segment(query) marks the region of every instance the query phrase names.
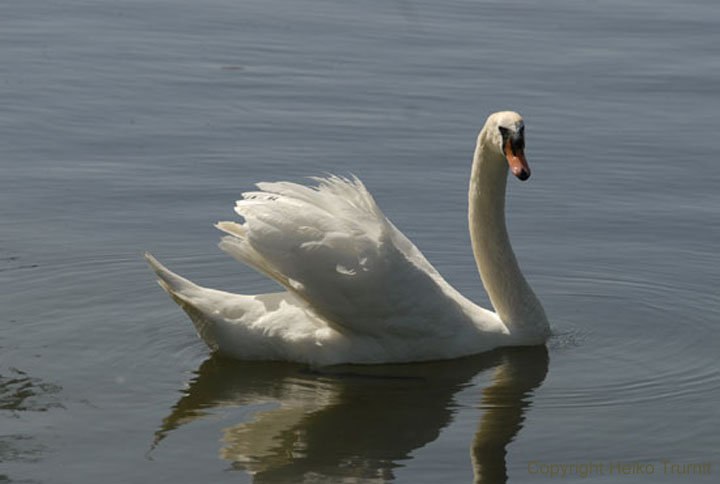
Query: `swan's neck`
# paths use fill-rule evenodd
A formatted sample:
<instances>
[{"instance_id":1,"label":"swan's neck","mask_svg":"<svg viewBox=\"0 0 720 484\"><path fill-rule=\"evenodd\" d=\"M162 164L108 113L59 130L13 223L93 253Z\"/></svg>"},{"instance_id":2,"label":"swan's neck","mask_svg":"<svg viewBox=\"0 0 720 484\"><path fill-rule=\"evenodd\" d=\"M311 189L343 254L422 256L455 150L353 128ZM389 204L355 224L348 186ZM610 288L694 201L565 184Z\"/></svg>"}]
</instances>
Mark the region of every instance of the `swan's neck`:
<instances>
[{"instance_id":1,"label":"swan's neck","mask_svg":"<svg viewBox=\"0 0 720 484\"><path fill-rule=\"evenodd\" d=\"M469 227L475 259L483 282L495 311L511 333L522 340L522 344L543 343L549 332L549 326L543 308L521 272L511 246L506 227L505 216L505 197L508 168L507 162L502 155L491 150L485 142L486 134L483 130L480 136L474 157L469 192Z\"/></svg>"}]
</instances>

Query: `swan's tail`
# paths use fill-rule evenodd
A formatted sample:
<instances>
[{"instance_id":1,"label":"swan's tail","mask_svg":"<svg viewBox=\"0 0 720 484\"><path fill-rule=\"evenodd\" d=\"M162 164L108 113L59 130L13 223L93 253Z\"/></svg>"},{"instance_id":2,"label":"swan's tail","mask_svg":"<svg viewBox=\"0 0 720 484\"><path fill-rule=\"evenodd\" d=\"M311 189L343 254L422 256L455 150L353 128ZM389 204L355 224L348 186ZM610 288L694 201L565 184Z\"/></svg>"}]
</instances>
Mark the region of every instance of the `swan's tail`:
<instances>
[{"instance_id":1,"label":"swan's tail","mask_svg":"<svg viewBox=\"0 0 720 484\"><path fill-rule=\"evenodd\" d=\"M163 265L149 253L145 252L144 257L158 277L158 284L165 290L177 301L178 298L185 301L191 298L194 294L202 291L204 289L190 281L172 272Z\"/></svg>"},{"instance_id":2,"label":"swan's tail","mask_svg":"<svg viewBox=\"0 0 720 484\"><path fill-rule=\"evenodd\" d=\"M198 334L208 346L214 349L218 349L217 326L216 321L211 317L213 300L217 297L214 293L221 294L221 292L199 286L169 270L164 266L149 253L145 253L144 257L158 277L158 283L191 318Z\"/></svg>"},{"instance_id":3,"label":"swan's tail","mask_svg":"<svg viewBox=\"0 0 720 484\"><path fill-rule=\"evenodd\" d=\"M298 361L309 360L302 355L313 355L317 353L317 344L314 337L316 326L309 322L308 336L302 341L303 328L293 327L296 321L308 318L307 308L304 303L287 292L280 292L256 295L235 294L199 286L169 270L147 252L145 258L157 276L159 284L190 317L200 338L213 350L234 357L251 360L281 360L288 359Z\"/></svg>"}]
</instances>

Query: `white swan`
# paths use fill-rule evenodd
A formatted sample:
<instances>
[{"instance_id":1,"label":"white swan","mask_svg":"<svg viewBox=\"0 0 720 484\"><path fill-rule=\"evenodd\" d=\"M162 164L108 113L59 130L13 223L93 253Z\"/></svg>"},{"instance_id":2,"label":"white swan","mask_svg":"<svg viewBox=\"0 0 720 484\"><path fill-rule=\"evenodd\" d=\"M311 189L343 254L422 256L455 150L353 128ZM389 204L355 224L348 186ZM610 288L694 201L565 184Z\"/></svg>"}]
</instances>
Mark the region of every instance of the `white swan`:
<instances>
[{"instance_id":1,"label":"white swan","mask_svg":"<svg viewBox=\"0 0 720 484\"><path fill-rule=\"evenodd\" d=\"M286 360L318 364L403 362L455 358L505 346L543 344L549 335L549 325L544 310L520 271L506 231L504 208L508 167L522 181L531 175L524 154L524 122L516 112L500 112L490 115L478 137L469 187L469 222L472 245L480 275L496 312L479 307L450 286L408 239L384 216L360 180L334 177L318 179L316 188L285 182L257 184L259 191L245 193L234 209L244 219L244 223L220 222L215 227L229 234L220 241L221 249L283 285L286 291L257 295L240 295L202 288L168 270L147 253L146 258L159 277L159 283L190 316L201 338L214 350L239 359Z\"/></svg>"}]
</instances>

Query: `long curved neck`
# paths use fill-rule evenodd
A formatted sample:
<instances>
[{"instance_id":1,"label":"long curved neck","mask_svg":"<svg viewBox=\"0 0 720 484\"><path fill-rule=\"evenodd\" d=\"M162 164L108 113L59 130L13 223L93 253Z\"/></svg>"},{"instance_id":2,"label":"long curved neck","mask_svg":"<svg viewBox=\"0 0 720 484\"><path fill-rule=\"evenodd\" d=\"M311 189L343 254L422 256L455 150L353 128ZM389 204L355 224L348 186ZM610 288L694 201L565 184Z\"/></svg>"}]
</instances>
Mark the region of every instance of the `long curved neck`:
<instances>
[{"instance_id":1,"label":"long curved neck","mask_svg":"<svg viewBox=\"0 0 720 484\"><path fill-rule=\"evenodd\" d=\"M473 249L478 269L495 311L511 333L523 339L523 344L543 343L549 332L549 326L543 308L520 270L509 240L505 219L505 197L508 168L507 163L503 157L489 148L485 131L480 134L474 157L469 192L469 226Z\"/></svg>"}]
</instances>

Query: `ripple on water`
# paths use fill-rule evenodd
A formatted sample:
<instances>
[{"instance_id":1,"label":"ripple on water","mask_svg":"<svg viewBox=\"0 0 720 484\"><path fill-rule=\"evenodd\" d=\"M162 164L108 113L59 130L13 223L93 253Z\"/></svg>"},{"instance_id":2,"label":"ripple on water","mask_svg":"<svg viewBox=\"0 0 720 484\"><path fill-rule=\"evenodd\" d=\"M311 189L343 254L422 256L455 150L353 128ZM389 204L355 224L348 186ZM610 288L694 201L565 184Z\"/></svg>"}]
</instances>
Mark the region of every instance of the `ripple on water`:
<instances>
[{"instance_id":1,"label":"ripple on water","mask_svg":"<svg viewBox=\"0 0 720 484\"><path fill-rule=\"evenodd\" d=\"M563 408L587 408L636 405L661 400L666 405L678 405L689 400L714 398L720 395L720 367L707 362L717 361L712 342L718 340L718 330L714 322L720 319L720 298L716 295L691 287L680 288L658 282L636 278L584 277L547 278L554 302L567 300L569 307L583 306L582 316L574 311L572 316L581 318L570 323L561 315L560 321L554 324L554 334L548 345L555 357L573 359L572 365L562 364L559 371L569 371L574 374L559 377L543 390L543 406ZM687 307L695 307L698 311L688 312Z\"/></svg>"}]
</instances>

